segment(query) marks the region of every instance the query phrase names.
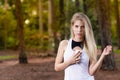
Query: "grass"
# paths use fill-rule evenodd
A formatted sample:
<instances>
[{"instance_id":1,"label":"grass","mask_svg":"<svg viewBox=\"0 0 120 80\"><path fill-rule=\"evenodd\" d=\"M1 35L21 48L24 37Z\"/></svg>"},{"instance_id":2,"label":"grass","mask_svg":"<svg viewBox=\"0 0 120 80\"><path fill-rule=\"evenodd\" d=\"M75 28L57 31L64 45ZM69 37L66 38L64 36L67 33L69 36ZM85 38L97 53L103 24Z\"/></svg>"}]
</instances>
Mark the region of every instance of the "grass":
<instances>
[{"instance_id":1,"label":"grass","mask_svg":"<svg viewBox=\"0 0 120 80\"><path fill-rule=\"evenodd\" d=\"M118 50L114 50L115 53L120 53L120 49L116 49Z\"/></svg>"},{"instance_id":2,"label":"grass","mask_svg":"<svg viewBox=\"0 0 120 80\"><path fill-rule=\"evenodd\" d=\"M4 56L0 56L0 60L8 60L13 59L17 59L17 56L15 55L8 55Z\"/></svg>"},{"instance_id":3,"label":"grass","mask_svg":"<svg viewBox=\"0 0 120 80\"><path fill-rule=\"evenodd\" d=\"M97 45L98 50L100 48L102 47L99 45Z\"/></svg>"},{"instance_id":4,"label":"grass","mask_svg":"<svg viewBox=\"0 0 120 80\"><path fill-rule=\"evenodd\" d=\"M120 59L115 59L115 62L120 62Z\"/></svg>"}]
</instances>

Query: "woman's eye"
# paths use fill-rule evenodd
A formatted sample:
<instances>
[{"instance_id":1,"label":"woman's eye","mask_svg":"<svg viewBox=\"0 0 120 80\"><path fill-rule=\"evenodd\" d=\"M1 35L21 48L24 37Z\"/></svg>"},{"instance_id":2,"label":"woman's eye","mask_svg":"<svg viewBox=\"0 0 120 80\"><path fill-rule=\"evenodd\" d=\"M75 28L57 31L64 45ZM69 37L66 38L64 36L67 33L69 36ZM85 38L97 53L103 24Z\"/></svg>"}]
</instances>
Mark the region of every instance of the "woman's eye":
<instances>
[{"instance_id":1,"label":"woman's eye","mask_svg":"<svg viewBox=\"0 0 120 80\"><path fill-rule=\"evenodd\" d=\"M78 25L75 25L76 28L78 28Z\"/></svg>"},{"instance_id":2,"label":"woman's eye","mask_svg":"<svg viewBox=\"0 0 120 80\"><path fill-rule=\"evenodd\" d=\"M83 28L84 28L84 26L80 26Z\"/></svg>"}]
</instances>

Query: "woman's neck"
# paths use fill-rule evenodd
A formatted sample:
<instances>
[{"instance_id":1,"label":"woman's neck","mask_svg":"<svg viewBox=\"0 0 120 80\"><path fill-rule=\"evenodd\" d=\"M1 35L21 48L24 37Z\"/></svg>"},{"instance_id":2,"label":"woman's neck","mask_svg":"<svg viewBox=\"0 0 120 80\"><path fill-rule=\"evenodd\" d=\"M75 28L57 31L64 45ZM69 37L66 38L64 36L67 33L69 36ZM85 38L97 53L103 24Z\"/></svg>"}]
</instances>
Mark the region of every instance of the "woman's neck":
<instances>
[{"instance_id":1,"label":"woman's neck","mask_svg":"<svg viewBox=\"0 0 120 80\"><path fill-rule=\"evenodd\" d=\"M82 42L84 39L83 38L79 39L81 38L73 38L74 41L78 42Z\"/></svg>"}]
</instances>

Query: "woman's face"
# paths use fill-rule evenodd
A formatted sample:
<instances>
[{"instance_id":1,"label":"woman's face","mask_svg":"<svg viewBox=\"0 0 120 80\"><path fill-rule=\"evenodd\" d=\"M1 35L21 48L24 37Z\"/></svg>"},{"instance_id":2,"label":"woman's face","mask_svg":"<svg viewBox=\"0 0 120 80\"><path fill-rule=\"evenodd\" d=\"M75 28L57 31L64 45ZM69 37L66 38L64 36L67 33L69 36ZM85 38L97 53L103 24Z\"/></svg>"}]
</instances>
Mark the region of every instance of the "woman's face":
<instances>
[{"instance_id":1,"label":"woman's face","mask_svg":"<svg viewBox=\"0 0 120 80\"><path fill-rule=\"evenodd\" d=\"M85 34L85 29L83 21L79 20L76 20L73 25L72 28L73 34L74 32L74 37L77 39L82 39L83 41Z\"/></svg>"}]
</instances>

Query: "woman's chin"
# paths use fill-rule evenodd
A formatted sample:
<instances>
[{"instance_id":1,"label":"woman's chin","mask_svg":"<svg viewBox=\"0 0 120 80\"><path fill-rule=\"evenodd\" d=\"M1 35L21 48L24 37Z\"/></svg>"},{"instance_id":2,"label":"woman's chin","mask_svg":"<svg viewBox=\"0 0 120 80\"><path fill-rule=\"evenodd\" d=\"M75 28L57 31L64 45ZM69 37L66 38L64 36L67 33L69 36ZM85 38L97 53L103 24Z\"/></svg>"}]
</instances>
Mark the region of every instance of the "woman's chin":
<instances>
[{"instance_id":1,"label":"woman's chin","mask_svg":"<svg viewBox=\"0 0 120 80\"><path fill-rule=\"evenodd\" d=\"M77 37L80 39L84 38L83 37L79 35Z\"/></svg>"}]
</instances>

